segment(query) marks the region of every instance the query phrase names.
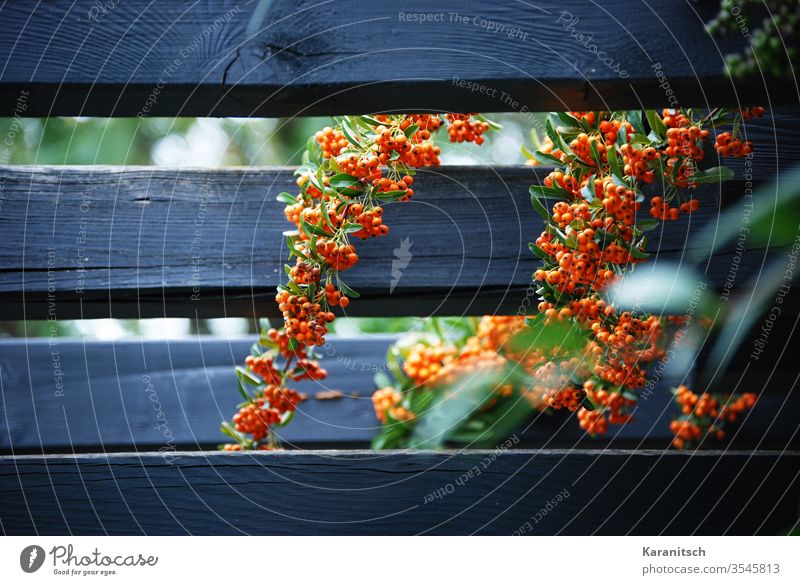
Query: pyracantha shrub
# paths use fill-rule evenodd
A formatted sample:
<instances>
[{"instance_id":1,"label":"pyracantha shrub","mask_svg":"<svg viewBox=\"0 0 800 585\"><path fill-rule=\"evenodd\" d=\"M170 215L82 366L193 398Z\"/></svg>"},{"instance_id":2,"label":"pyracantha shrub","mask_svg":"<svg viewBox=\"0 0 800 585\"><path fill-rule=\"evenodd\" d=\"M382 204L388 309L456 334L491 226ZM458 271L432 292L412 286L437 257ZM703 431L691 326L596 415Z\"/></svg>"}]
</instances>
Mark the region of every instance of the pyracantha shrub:
<instances>
[{"instance_id":1,"label":"pyracantha shrub","mask_svg":"<svg viewBox=\"0 0 800 585\"><path fill-rule=\"evenodd\" d=\"M409 114L400 115L348 116L340 118L335 126L325 127L309 139L302 166L296 170L298 194L280 193L277 199L285 204L284 217L296 227L286 234L291 263L284 266L288 282L279 287L275 299L284 319L282 330L271 330L254 349L243 368L238 369L240 389L245 399L232 423L223 425L223 431L237 442L222 447L229 450L277 448L277 442L270 428L288 423L300 396L285 386L287 382L307 378L319 380L326 376L313 357L313 347L323 345L336 307L346 308L358 294L341 280L340 273L356 265L360 259L354 242L387 235L390 229L383 221L384 204L410 200L414 193L415 168L439 166L440 149L432 141L435 134L445 128L451 142L483 143L485 132L497 125L476 114ZM243 390L248 384L255 387L252 393ZM283 358L284 365L276 366L277 357Z\"/></svg>"},{"instance_id":2,"label":"pyracantha shrub","mask_svg":"<svg viewBox=\"0 0 800 585\"><path fill-rule=\"evenodd\" d=\"M539 185L531 186L531 203L545 222L545 229L529 248L543 263L534 275L539 297L536 315L515 317L484 317L474 333L455 345L445 339L404 349L402 369L396 369L397 384L380 388L373 399L377 417L386 426L376 441L378 447L405 446L413 437L413 427L433 402L432 394L444 392L460 376L469 376L477 368L501 369L511 364L526 375L503 376L471 418L462 420L450 435L451 440L475 440L486 427L486 411L500 406L504 398L523 397L537 409L564 409L575 411L581 428L593 435L606 433L610 425L628 422L654 363L664 358L672 327L684 320L681 316L656 315L636 310L620 310L606 299L607 289L637 264L647 260L647 233L663 222L691 214L701 206L694 189L699 185L731 179L734 173L725 167L708 164L709 159L750 155L753 146L740 138L741 121L764 114L763 107L740 110L716 109L705 115L691 110L612 112L571 112L554 114L546 123L547 136L538 151L528 154L532 165L556 166ZM705 394L686 412L694 394L685 389L675 394L683 414L671 426L676 435L675 447L723 437L722 425L756 402L753 394L731 399ZM545 348L535 342L544 328L561 324L563 332L560 342ZM563 341L570 334L574 342Z\"/></svg>"}]
</instances>

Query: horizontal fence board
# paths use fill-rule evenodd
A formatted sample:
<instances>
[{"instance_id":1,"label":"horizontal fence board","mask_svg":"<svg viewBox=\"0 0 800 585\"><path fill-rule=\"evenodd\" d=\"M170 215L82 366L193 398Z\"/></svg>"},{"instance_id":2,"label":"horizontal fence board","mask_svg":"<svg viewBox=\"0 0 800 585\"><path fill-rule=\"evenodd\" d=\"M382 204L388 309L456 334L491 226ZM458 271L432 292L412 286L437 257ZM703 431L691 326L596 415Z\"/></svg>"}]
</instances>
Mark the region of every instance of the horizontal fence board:
<instances>
[{"instance_id":1,"label":"horizontal fence board","mask_svg":"<svg viewBox=\"0 0 800 585\"><path fill-rule=\"evenodd\" d=\"M283 268L287 252L281 233L290 226L283 216L283 204L274 199L280 191L296 191L291 169L258 168L217 170L97 167L0 167L5 183L0 229L0 319L183 317L277 315L274 288L285 279ZM529 282L540 261L527 249L544 225L529 203L528 185L540 182L548 171L519 167L446 167L422 171L413 201L386 205L385 219L391 230L388 236L357 244L361 262L342 276L344 281L363 295L347 309L349 315L515 314L535 296ZM731 201L741 198L751 184L743 179L697 189L697 197L704 201L700 211L651 233L651 249L656 259L680 261L694 242L690 236L711 220ZM762 271L768 250L754 245L743 254L736 254L734 241L707 267L706 278L713 287L729 281L734 266L734 286L741 288ZM406 267L399 267L396 255L406 241L411 257ZM753 201L756 208L774 205L772 197Z\"/></svg>"},{"instance_id":2,"label":"horizontal fence board","mask_svg":"<svg viewBox=\"0 0 800 585\"><path fill-rule=\"evenodd\" d=\"M716 3L661 2L658 7L618 0L588 4L579 0L505 3L392 1L365 3L349 0L321 4L308 0L275 0L259 19L260 2L240 3L236 1L151 3L146 0L99 4L91 0L55 0L44 6L22 0L10 0L0 9L0 110L7 115L196 116L281 116L399 110L502 111L614 109L664 105L670 96L683 106L754 104L798 104L800 97L794 82L759 78L732 81L725 76L723 54L742 48L747 39L739 33L718 41L706 33L703 24L715 15ZM454 83L454 79L485 85L482 92Z\"/></svg>"},{"instance_id":3,"label":"horizontal fence board","mask_svg":"<svg viewBox=\"0 0 800 585\"><path fill-rule=\"evenodd\" d=\"M203 337L187 340L159 341L124 340L107 342L62 339L0 340L0 453L41 452L100 452L134 448L144 451L209 448L227 440L219 431L220 421L230 418L241 398L236 389L233 368L248 354L252 339L227 340ZM292 423L278 432L287 447L367 446L378 428L370 398L376 370L391 374L385 363L386 348L395 338L391 336L365 336L356 340L331 336L322 351L322 364L330 373L322 382L303 381L295 386L307 395ZM653 374L654 386L646 391L631 422L621 427L612 426L610 435L593 439L584 434L573 417L564 412L533 415L515 434L525 446L606 447L617 445L667 446L671 438L668 425L677 412L670 399L669 388L691 381L693 374L666 369ZM797 375L789 357L772 367L753 362L743 378L740 360L725 373L724 388L762 393L756 408L733 428L726 446L784 448L800 444L796 422L800 409L800 393L795 384ZM344 395L337 399L317 399L317 392L337 390Z\"/></svg>"},{"instance_id":4,"label":"horizontal fence board","mask_svg":"<svg viewBox=\"0 0 800 585\"><path fill-rule=\"evenodd\" d=\"M158 342L129 340L105 342L62 339L22 341L0 340L0 373L3 415L0 419L0 449L7 452L13 449L101 450L130 446L148 450L163 448L212 446L229 440L219 431L220 423L231 418L242 399L236 388L235 365L242 364L254 339L223 340L205 337L196 339ZM389 336L373 336L360 339L330 338L323 363L330 376L321 382L302 381L294 386L309 397L300 406L294 421L279 433L289 447L298 442L304 444L368 443L378 426L371 404L373 368L385 369L385 351L394 338ZM349 395L335 400L318 400L315 393L338 389Z\"/></svg>"},{"instance_id":5,"label":"horizontal fence board","mask_svg":"<svg viewBox=\"0 0 800 585\"><path fill-rule=\"evenodd\" d=\"M252 454L180 453L168 460L159 455L32 456L0 457L0 527L8 535L189 534L513 534L520 531L531 534L775 534L796 522L799 492L800 455L796 452L712 452L697 454L650 451L564 451L392 452L293 452ZM536 515L549 504L547 515Z\"/></svg>"}]
</instances>

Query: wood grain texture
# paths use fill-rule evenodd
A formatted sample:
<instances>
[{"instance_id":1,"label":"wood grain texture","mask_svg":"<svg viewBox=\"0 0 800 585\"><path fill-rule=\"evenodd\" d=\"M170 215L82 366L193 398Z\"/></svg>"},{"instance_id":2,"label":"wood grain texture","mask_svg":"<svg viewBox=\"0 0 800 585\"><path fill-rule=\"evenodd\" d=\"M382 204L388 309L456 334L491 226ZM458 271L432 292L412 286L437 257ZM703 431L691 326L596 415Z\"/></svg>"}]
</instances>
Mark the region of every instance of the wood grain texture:
<instances>
[{"instance_id":1,"label":"wood grain texture","mask_svg":"<svg viewBox=\"0 0 800 585\"><path fill-rule=\"evenodd\" d=\"M263 168L207 170L148 167L7 167L0 169L5 180L0 249L0 318L15 319L184 316L189 317L275 315L274 289L285 277L283 266L287 253L281 233L290 227L275 196L282 191L295 191L291 170ZM540 182L548 171L519 167L444 167L420 172L418 189L412 202L386 205L385 219L391 230L388 236L359 244L360 264L343 274L343 280L363 296L347 310L350 315L515 314L536 298L529 282L540 261L527 249L544 225L529 203L528 185ZM709 186L696 190L704 205L699 212L651 233L653 259L680 261L693 244L690 235L717 216L721 207L742 196L749 183L732 180L720 186ZM722 250L706 270L708 283L719 286L727 279L734 261L738 263L737 287L762 271L768 250L754 245L738 259L734 244ZM412 257L406 266L398 268L395 253L406 242ZM767 198L754 202L758 208L773 204Z\"/></svg>"},{"instance_id":2,"label":"wood grain texture","mask_svg":"<svg viewBox=\"0 0 800 585\"><path fill-rule=\"evenodd\" d=\"M510 535L523 530L530 534L775 534L795 521L800 487L800 455L796 452L712 452L692 454L651 451L620 451L592 452L571 451L405 452L326 451L255 454L181 453L168 460L157 454L130 454L86 456L0 457L0 526L6 535L94 534L319 534L485 534ZM535 514L561 493L562 499L534 523Z\"/></svg>"},{"instance_id":3,"label":"wood grain texture","mask_svg":"<svg viewBox=\"0 0 800 585\"><path fill-rule=\"evenodd\" d=\"M49 453L98 452L135 449L144 451L213 448L227 439L218 431L221 421L230 418L241 399L236 389L233 369L249 352L252 339L224 339L200 337L189 340L157 341L125 340L105 342L62 339L0 340L0 453L44 452ZM373 377L376 370L392 374L385 364L386 349L395 337L367 335L356 340L331 337L321 351L329 377L321 382L301 382L295 386L308 395L291 423L278 431L287 448L333 448L339 446L367 447L378 428L370 397L374 389ZM607 448L617 446L644 446L666 448L672 436L667 426L676 413L669 390L682 383L691 383L692 373L668 371L653 374L654 386L646 391L631 422L621 427L613 426L608 437L591 438L582 432L573 416L565 412L531 413L531 418L515 431L523 446L552 448L560 447ZM725 374L725 389L737 388L762 393L756 408L731 430L726 447L783 449L800 446L796 420L800 412L800 395L795 388L792 363L780 361L775 369L751 363L744 377L739 360ZM316 400L316 392L338 389L345 395L337 400Z\"/></svg>"},{"instance_id":4,"label":"wood grain texture","mask_svg":"<svg viewBox=\"0 0 800 585\"><path fill-rule=\"evenodd\" d=\"M798 88L792 81L755 79L732 81L724 75L723 54L742 47L745 40L740 34L717 43L703 27L719 8L714 3L662 2L657 6L620 0L589 4L578 0L504 3L389 0L383 2L280 0L272 2L262 20L253 20L259 2L155 2L132 0L101 11L92 0L54 0L45 6L21 0L10 0L0 9L0 111L12 113L21 94L26 96L24 115L176 116L273 116L356 113L371 111L497 111L614 109L664 105L667 100L665 81L655 75L659 65L680 106L800 103ZM458 86L453 79L476 82L488 88L481 92Z\"/></svg>"}]
</instances>

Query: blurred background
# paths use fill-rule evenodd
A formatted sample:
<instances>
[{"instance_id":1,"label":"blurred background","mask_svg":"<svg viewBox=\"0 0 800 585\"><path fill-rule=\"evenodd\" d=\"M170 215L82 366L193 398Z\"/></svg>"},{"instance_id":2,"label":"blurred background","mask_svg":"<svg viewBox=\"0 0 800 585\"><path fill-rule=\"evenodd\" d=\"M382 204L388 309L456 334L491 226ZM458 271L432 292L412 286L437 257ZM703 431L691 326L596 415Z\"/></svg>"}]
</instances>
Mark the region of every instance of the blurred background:
<instances>
[{"instance_id":1,"label":"blurred background","mask_svg":"<svg viewBox=\"0 0 800 585\"><path fill-rule=\"evenodd\" d=\"M308 137L333 121L318 117L273 119L255 118L93 118L55 117L21 119L22 130L10 151L9 164L32 165L155 165L175 167L206 167L299 164ZM109 320L58 321L58 335L110 340L133 336L156 339L185 337L200 334L211 334L230 337L256 332L258 323L241 318L194 320L187 319ZM524 163L521 146L534 146L543 132L544 114L492 114L491 119L503 125L503 131L487 133L486 143L479 147L473 144L450 144L444 133L437 143L442 149L442 163L449 165L473 165L478 164L511 165ZM421 328L422 320L415 318L339 318L334 323L334 333L353 338L363 333L396 332ZM0 322L0 336L36 337L50 335L51 322ZM13 119L0 117L0 135L8 132Z\"/></svg>"}]
</instances>

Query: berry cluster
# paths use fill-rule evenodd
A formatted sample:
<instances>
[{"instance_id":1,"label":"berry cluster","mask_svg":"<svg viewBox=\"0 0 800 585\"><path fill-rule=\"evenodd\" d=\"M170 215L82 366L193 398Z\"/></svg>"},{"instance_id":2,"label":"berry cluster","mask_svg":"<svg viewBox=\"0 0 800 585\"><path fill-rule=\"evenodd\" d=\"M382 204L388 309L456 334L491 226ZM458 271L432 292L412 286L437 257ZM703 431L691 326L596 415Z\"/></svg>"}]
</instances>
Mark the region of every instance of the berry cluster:
<instances>
[{"instance_id":1,"label":"berry cluster","mask_svg":"<svg viewBox=\"0 0 800 585\"><path fill-rule=\"evenodd\" d=\"M297 392L286 387L287 381L318 380L328 375L314 358L313 348L324 344L329 325L335 318L332 307L347 308L357 293L340 281L339 273L356 265L360 259L349 236L364 239L388 235L390 229L383 221L384 204L396 201L408 201L414 194L412 187L415 168L440 165L440 149L431 142L432 134L446 126L451 141L483 143L485 132L493 125L480 116L468 114L410 114L404 115L346 116L335 125L323 128L309 141L302 166L296 171L299 194L280 193L277 199L285 204L284 215L297 229L286 237L290 255L295 257L293 266L285 265L288 283L279 287L275 299L284 319L283 329L266 331L241 369L237 368L240 392L246 400L230 423L223 424L222 431L236 441L222 447L226 450L269 449L278 447L271 428L287 423L301 398ZM390 393L378 401L386 406L380 412L391 410L393 420L411 420L411 412L398 404ZM420 367L419 376L430 374ZM251 393L246 386L256 386ZM276 363L282 357L283 367Z\"/></svg>"},{"instance_id":2,"label":"berry cluster","mask_svg":"<svg viewBox=\"0 0 800 585\"><path fill-rule=\"evenodd\" d=\"M300 192L296 197L283 192L278 198L286 204L285 216L297 229L287 237L290 254L298 259L293 267L285 267L290 281L279 289L276 299L284 316L286 332L294 342L309 345L323 345L327 327L334 317L329 309L334 306L346 307L357 294L340 281L339 274L357 264L360 259L349 236L364 239L388 235L390 229L384 222L384 204L396 201L407 201L415 194L412 188L414 168L440 165L440 150L431 140L433 133L446 126L451 142L471 141L480 144L491 124L480 116L468 114L410 114L405 115L344 116L337 125L317 132L307 149L304 165L297 171Z\"/></svg>"},{"instance_id":3,"label":"berry cluster","mask_svg":"<svg viewBox=\"0 0 800 585\"><path fill-rule=\"evenodd\" d=\"M740 110L714 110L702 118L690 110L637 113L621 112L568 112L548 121L545 146L532 155L537 163L550 164L558 160L564 165L544 178L542 186L531 187L532 203L546 221L546 228L531 248L545 264L533 274L541 296L538 310L546 323L575 323L587 327L588 337L582 358L584 369L561 356L551 356L534 370L538 385L532 397L548 408L577 410L581 428L594 435L606 431L609 423L622 424L627 421L639 390L646 385L649 365L664 357L664 327L668 319L640 312L621 312L601 299L601 293L631 267L647 258L645 231L654 227L654 220L673 220L697 210L701 203L689 190L698 184L719 180L729 172L715 168L715 174L701 170L712 129L731 124L734 131L717 134L716 141L719 156L743 156L751 152L751 145L736 139L741 121L764 114L763 107ZM650 197L649 220L639 220L640 203L648 198L641 190L660 179L664 192ZM543 199L557 199L549 213Z\"/></svg>"},{"instance_id":4,"label":"berry cluster","mask_svg":"<svg viewBox=\"0 0 800 585\"><path fill-rule=\"evenodd\" d=\"M721 157L730 157L737 158L744 157L752 153L752 141L743 141L739 138L735 138L731 132L725 132L717 135L715 143L715 149Z\"/></svg>"},{"instance_id":5,"label":"berry cluster","mask_svg":"<svg viewBox=\"0 0 800 585\"><path fill-rule=\"evenodd\" d=\"M752 409L756 402L758 396L753 393L745 393L735 397L727 395L704 393L698 395L682 384L674 390L675 400L681 411L681 416L673 420L669 426L675 436L672 443L676 448L681 449L696 444L701 444L707 440L723 440L726 435L726 425L733 423L746 411Z\"/></svg>"},{"instance_id":6,"label":"berry cluster","mask_svg":"<svg viewBox=\"0 0 800 585\"><path fill-rule=\"evenodd\" d=\"M250 355L246 357L244 368L237 368L238 386L245 401L239 405L237 413L233 417L231 423L223 423L221 430L236 442L220 446L226 451L253 450L271 450L279 448L279 444L272 431L273 427L287 424L303 397L296 391L287 387L289 381L320 380L328 376L326 371L303 344L294 343L286 331L273 329L264 331ZM254 387L248 392L247 387Z\"/></svg>"}]
</instances>

